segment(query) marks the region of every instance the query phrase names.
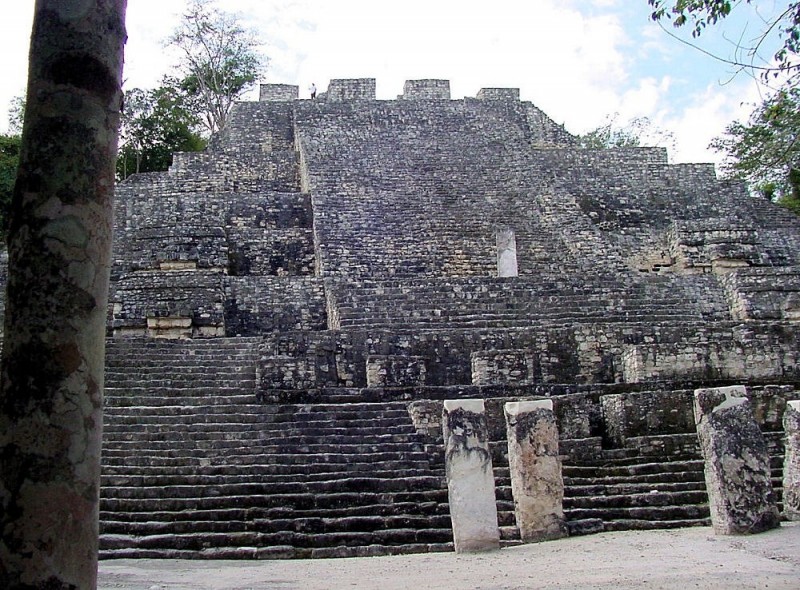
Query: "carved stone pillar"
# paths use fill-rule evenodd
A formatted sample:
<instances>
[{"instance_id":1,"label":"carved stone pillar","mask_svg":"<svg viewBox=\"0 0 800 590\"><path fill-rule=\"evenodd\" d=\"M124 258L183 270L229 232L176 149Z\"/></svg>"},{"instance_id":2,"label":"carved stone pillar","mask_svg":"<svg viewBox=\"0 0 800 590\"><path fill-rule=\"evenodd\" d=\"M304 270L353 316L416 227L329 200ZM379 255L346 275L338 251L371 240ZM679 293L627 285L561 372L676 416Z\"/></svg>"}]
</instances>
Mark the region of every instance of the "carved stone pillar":
<instances>
[{"instance_id":1,"label":"carved stone pillar","mask_svg":"<svg viewBox=\"0 0 800 590\"><path fill-rule=\"evenodd\" d=\"M563 511L564 489L558 443L558 430L551 400L505 403L510 473L517 525L523 542L534 542L565 537L567 533Z\"/></svg>"},{"instance_id":2,"label":"carved stone pillar","mask_svg":"<svg viewBox=\"0 0 800 590\"><path fill-rule=\"evenodd\" d=\"M784 514L789 520L800 521L800 400L788 401L783 420L785 435L785 457L783 475L783 502Z\"/></svg>"},{"instance_id":3,"label":"carved stone pillar","mask_svg":"<svg viewBox=\"0 0 800 590\"><path fill-rule=\"evenodd\" d=\"M756 423L743 385L723 388L699 389L695 391L694 413L701 449L705 463L705 476L713 528L717 534L742 534L762 532L779 526L779 515L770 479L769 457L766 442Z\"/></svg>"},{"instance_id":4,"label":"carved stone pillar","mask_svg":"<svg viewBox=\"0 0 800 590\"><path fill-rule=\"evenodd\" d=\"M455 549L457 553L485 551L499 549L499 533L492 462L488 441L488 429L483 400L449 400L444 402L443 427L446 472Z\"/></svg>"}]
</instances>

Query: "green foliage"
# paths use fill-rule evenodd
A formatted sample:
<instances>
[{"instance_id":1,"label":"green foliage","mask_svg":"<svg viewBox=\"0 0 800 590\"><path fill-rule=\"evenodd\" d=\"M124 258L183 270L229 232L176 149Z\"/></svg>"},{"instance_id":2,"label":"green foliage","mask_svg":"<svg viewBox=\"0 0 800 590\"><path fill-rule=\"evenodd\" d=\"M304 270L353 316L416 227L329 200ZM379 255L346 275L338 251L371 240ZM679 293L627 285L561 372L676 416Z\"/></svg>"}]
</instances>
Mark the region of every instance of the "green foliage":
<instances>
[{"instance_id":1,"label":"green foliage","mask_svg":"<svg viewBox=\"0 0 800 590\"><path fill-rule=\"evenodd\" d=\"M178 49L182 56L178 78L164 78L160 87L153 90L135 89L126 92L122 123L117 175L121 180L134 173L166 170L172 162L172 152L203 150L207 142L203 136L222 129L233 104L258 78L262 69L262 60L256 49L255 37L243 28L235 17L216 8L211 0L191 0L179 26L167 42Z\"/></svg>"},{"instance_id":2,"label":"green foliage","mask_svg":"<svg viewBox=\"0 0 800 590\"><path fill-rule=\"evenodd\" d=\"M168 40L169 44L179 49L182 55L182 61L179 67L183 77L183 88L193 96L202 107L204 124L212 134L223 128L232 105L261 75L265 63L258 50L259 44L254 34L245 29L234 16L215 7L213 0L192 0L179 26Z\"/></svg>"},{"instance_id":3,"label":"green foliage","mask_svg":"<svg viewBox=\"0 0 800 590\"><path fill-rule=\"evenodd\" d=\"M18 135L0 135L0 234L4 238L8 227L9 215L19 159L21 142L21 137Z\"/></svg>"},{"instance_id":4,"label":"green foliage","mask_svg":"<svg viewBox=\"0 0 800 590\"><path fill-rule=\"evenodd\" d=\"M577 137L579 138L579 147L593 149L635 147L639 147L641 144L639 137L630 129L626 129L614 128L611 123L608 123Z\"/></svg>"},{"instance_id":5,"label":"green foliage","mask_svg":"<svg viewBox=\"0 0 800 590\"><path fill-rule=\"evenodd\" d=\"M737 46L737 55L747 56L747 62L725 59L735 66L759 71L766 77L776 77L783 73L795 78L800 72L800 64L797 59L800 48L800 1L782 2L774 2L775 11L772 15L768 12L769 8L751 0L738 1L724 0L647 0L652 9L651 18L656 21L671 20L675 27L691 26L692 36L696 38L710 25L715 25L730 15L733 10L748 4L753 11L753 16L750 20L754 27L760 27L759 33L748 32L748 37L752 39L749 46ZM779 45L773 56L774 64L760 59L759 52L773 35L779 36Z\"/></svg>"},{"instance_id":6,"label":"green foliage","mask_svg":"<svg viewBox=\"0 0 800 590\"><path fill-rule=\"evenodd\" d=\"M125 100L120 134L121 144L117 165L117 175L121 180L134 173L166 170L172 162L172 152L197 151L205 149L206 141L198 132L200 123L196 105L175 79L164 78L160 87L152 90L134 89L125 93Z\"/></svg>"},{"instance_id":7,"label":"green foliage","mask_svg":"<svg viewBox=\"0 0 800 590\"><path fill-rule=\"evenodd\" d=\"M757 192L790 208L795 209L800 198L800 145L797 140L800 129L800 89L788 85L762 102L752 113L747 123L733 122L727 128L724 135L713 140L709 147L727 156L721 170L726 177L744 180Z\"/></svg>"},{"instance_id":8,"label":"green foliage","mask_svg":"<svg viewBox=\"0 0 800 590\"><path fill-rule=\"evenodd\" d=\"M646 117L637 117L622 125L618 123L619 114L606 117L606 123L578 137L579 147L591 149L624 148L648 146L673 147L674 139L672 134L658 128Z\"/></svg>"}]
</instances>

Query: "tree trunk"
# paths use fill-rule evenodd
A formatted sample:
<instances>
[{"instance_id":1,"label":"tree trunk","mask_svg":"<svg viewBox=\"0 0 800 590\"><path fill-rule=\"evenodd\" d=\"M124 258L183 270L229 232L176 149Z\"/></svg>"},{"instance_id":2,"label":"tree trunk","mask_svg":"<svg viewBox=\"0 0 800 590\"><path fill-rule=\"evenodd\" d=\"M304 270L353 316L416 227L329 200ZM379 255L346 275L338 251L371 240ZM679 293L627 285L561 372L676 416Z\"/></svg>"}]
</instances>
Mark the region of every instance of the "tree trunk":
<instances>
[{"instance_id":1,"label":"tree trunk","mask_svg":"<svg viewBox=\"0 0 800 590\"><path fill-rule=\"evenodd\" d=\"M97 573L99 485L105 324L110 263L114 169L121 102L121 77L126 0L37 0L31 43L28 90L19 169L13 198L9 238L9 265L0 400L0 589L95 589Z\"/></svg>"}]
</instances>

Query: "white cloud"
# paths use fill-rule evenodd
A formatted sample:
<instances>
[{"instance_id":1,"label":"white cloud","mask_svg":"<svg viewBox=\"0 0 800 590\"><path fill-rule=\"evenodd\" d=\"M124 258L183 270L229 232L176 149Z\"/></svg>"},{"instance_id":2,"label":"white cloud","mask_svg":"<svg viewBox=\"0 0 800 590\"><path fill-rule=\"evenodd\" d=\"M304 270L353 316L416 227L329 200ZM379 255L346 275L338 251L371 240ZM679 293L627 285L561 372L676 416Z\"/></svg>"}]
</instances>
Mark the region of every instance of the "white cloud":
<instances>
[{"instance_id":1,"label":"white cloud","mask_svg":"<svg viewBox=\"0 0 800 590\"><path fill-rule=\"evenodd\" d=\"M400 4L360 0L224 0L222 8L240 13L245 22L260 33L270 64L265 81L300 85L302 96L312 81L323 91L331 78L376 77L378 97L387 100L400 94L406 79L441 78L450 80L453 97L474 96L482 87L513 87L569 130L582 133L603 123L607 116L619 112L621 121L643 116L675 134L681 161L694 158L709 160L706 144L742 110L736 107L740 99L730 87L695 88L685 66L668 73L663 63L680 53L656 27L648 25L646 5L629 22L621 19L633 9L619 0L495 0L491 3L467 3L450 0L406 0ZM131 0L128 4L128 44L126 48L125 87L154 86L176 60L161 44L175 26L187 0ZM0 108L23 89L32 2L17 2L6 8L0 28L0 49L7 58L0 63ZM4 112L0 112L0 129L5 123Z\"/></svg>"},{"instance_id":2,"label":"white cloud","mask_svg":"<svg viewBox=\"0 0 800 590\"><path fill-rule=\"evenodd\" d=\"M619 111L620 115L628 119L639 117L652 117L661 110L670 90L672 80L670 76L665 76L660 79L650 77L639 80L636 87L625 92L621 97Z\"/></svg>"},{"instance_id":3,"label":"white cloud","mask_svg":"<svg viewBox=\"0 0 800 590\"><path fill-rule=\"evenodd\" d=\"M712 162L718 165L724 157L709 149L708 146L712 139L722 134L727 126L734 120L746 120L753 108L753 104L760 101L757 88L744 80L735 87L721 87L715 84L707 86L704 90L694 95L691 106L681 111L665 117L657 123L674 132L676 139L676 149L673 155L675 162Z\"/></svg>"},{"instance_id":4,"label":"white cloud","mask_svg":"<svg viewBox=\"0 0 800 590\"><path fill-rule=\"evenodd\" d=\"M3 58L0 62L0 132L7 130L7 114L14 96L24 95L27 77L27 61L29 41L33 17L33 2L13 2L3 7L3 16L4 24L0 26L0 54Z\"/></svg>"}]
</instances>

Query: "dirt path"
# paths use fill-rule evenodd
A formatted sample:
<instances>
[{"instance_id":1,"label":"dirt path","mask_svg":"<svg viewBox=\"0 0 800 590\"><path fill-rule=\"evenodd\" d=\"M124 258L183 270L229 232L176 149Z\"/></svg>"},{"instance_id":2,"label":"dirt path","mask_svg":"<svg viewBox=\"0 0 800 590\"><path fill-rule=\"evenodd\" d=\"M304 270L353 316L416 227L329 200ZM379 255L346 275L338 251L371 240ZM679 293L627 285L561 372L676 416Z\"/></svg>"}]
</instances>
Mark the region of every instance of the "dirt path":
<instances>
[{"instance_id":1,"label":"dirt path","mask_svg":"<svg viewBox=\"0 0 800 590\"><path fill-rule=\"evenodd\" d=\"M238 561L115 560L101 562L99 590L189 590L299 589L306 590L357 589L362 590L439 589L443 590L590 589L598 588L683 590L700 588L730 590L759 588L800 590L800 523L785 523L780 529L748 537L716 537L708 527L669 531L609 533L510 548L488 554L457 556L452 553L413 555L396 557L248 562Z\"/></svg>"}]
</instances>

